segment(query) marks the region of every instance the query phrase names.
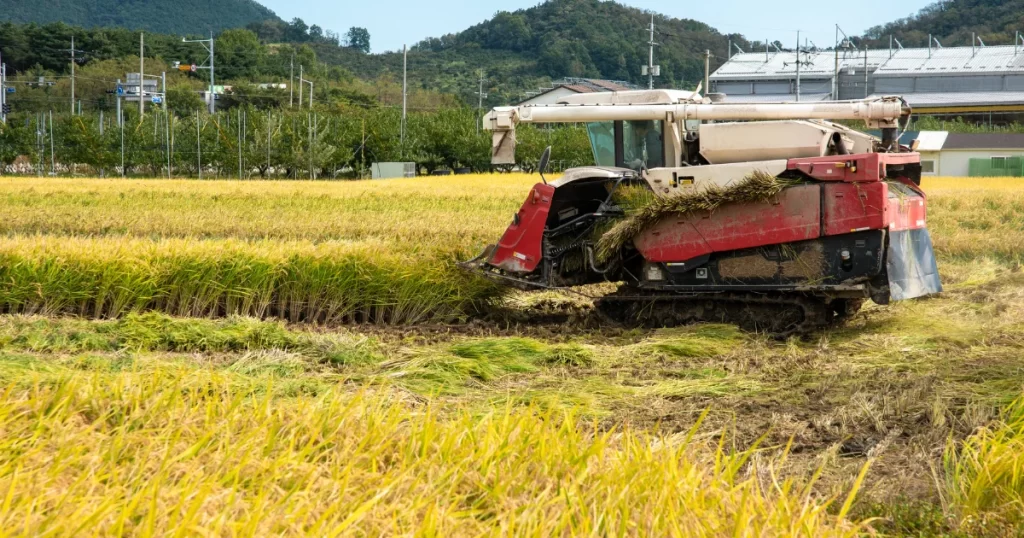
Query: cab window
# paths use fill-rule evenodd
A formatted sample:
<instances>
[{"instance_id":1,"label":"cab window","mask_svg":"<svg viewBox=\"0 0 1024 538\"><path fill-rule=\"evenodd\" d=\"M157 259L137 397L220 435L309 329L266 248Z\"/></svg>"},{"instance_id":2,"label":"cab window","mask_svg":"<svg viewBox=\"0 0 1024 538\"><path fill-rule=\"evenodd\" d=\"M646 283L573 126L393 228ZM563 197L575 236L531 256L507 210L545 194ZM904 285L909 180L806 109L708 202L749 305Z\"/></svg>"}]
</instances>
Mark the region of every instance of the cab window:
<instances>
[{"instance_id":1,"label":"cab window","mask_svg":"<svg viewBox=\"0 0 1024 538\"><path fill-rule=\"evenodd\" d=\"M597 122L587 124L587 126L595 162L597 166L616 167L615 126L614 122Z\"/></svg>"},{"instance_id":2,"label":"cab window","mask_svg":"<svg viewBox=\"0 0 1024 538\"><path fill-rule=\"evenodd\" d=\"M662 121L624 121L623 126L623 167L639 170L643 168L649 168L664 167Z\"/></svg>"},{"instance_id":3,"label":"cab window","mask_svg":"<svg viewBox=\"0 0 1024 538\"><path fill-rule=\"evenodd\" d=\"M596 122L587 124L595 164L599 166L630 168L636 170L661 167L665 166L663 130L664 121L617 121L615 122Z\"/></svg>"}]
</instances>

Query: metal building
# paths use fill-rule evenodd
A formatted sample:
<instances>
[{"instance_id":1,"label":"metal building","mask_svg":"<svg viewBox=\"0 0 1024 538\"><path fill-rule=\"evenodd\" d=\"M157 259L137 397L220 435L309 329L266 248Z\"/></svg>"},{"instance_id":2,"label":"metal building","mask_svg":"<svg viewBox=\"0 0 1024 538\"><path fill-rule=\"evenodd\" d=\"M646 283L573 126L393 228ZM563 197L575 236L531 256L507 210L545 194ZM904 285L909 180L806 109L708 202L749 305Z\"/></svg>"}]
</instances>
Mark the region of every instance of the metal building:
<instances>
[{"instance_id":1,"label":"metal building","mask_svg":"<svg viewBox=\"0 0 1024 538\"><path fill-rule=\"evenodd\" d=\"M800 52L799 82L797 76L797 54L792 51L780 51L736 54L710 76L712 91L726 94L725 102L761 102L818 101L832 99L857 99L878 95L902 95L919 114L971 117L976 120L1024 113L1024 46L978 46L964 47L862 50Z\"/></svg>"}]
</instances>

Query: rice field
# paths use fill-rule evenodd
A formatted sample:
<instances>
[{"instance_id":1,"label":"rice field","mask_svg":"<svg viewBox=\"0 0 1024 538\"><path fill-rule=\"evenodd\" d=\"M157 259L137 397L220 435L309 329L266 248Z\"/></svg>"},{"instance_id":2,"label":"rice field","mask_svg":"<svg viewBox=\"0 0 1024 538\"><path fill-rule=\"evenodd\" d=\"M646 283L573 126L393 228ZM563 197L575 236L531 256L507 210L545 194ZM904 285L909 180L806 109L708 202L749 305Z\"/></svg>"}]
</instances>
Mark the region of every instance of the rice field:
<instances>
[{"instance_id":1,"label":"rice field","mask_svg":"<svg viewBox=\"0 0 1024 538\"><path fill-rule=\"evenodd\" d=\"M0 222L0 279L12 284L0 290L0 310L11 313L73 314L112 318L131 311L152 310L187 316L246 315L323 323L372 323L405 324L463 321L500 295L501 291L456 269L455 262L472 257L501 234L536 178L524 175L495 175L368 182L259 182L8 178L0 181L0 193L6 202L4 218ZM938 254L950 263L989 257L1017 263L1024 249L1024 193L1012 188L1016 180L934 178L924 184L933 193L931 224Z\"/></svg>"},{"instance_id":2,"label":"rice field","mask_svg":"<svg viewBox=\"0 0 1024 538\"><path fill-rule=\"evenodd\" d=\"M928 178L929 221L947 291L940 298L866 308L845 327L806 339L777 342L719 324L663 330L625 330L575 323L581 299L549 293L511 296L458 270L453 264L498 238L536 178L520 174L366 182L274 182L0 178L5 210L0 224L0 504L0 530L11 535L473 536L522 535L716 536L1013 535L1024 531L1021 448L1024 375L1024 181L1017 179ZM507 311L502 322L481 322L474 314L498 304ZM557 321L522 325L521 320L554 314Z\"/></svg>"}]
</instances>

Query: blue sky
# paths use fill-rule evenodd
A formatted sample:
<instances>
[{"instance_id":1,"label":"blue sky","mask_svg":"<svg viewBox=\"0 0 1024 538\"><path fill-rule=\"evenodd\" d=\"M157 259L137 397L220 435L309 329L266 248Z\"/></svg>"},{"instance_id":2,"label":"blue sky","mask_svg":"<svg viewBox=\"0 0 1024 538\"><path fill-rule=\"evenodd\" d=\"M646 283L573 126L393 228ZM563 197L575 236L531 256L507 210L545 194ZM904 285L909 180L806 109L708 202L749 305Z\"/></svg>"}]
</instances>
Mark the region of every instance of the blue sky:
<instances>
[{"instance_id":1,"label":"blue sky","mask_svg":"<svg viewBox=\"0 0 1024 538\"><path fill-rule=\"evenodd\" d=\"M801 0L769 3L762 0L711 0L707 1L625 0L621 3L678 18L689 18L704 22L725 33L741 33L751 40L780 40L788 46L795 43L797 30L821 47L830 46L834 40L834 26L837 22L850 35L858 34L870 27L910 15L931 2L927 0L913 0L896 2L883 0L860 0L856 2L836 2ZM508 0L501 2L473 0L291 0L260 0L287 21L298 16L305 21L342 34L351 26L361 26L369 29L374 52L401 49L403 42L411 45L425 38L456 32L487 19L500 10L512 11L538 4L541 0Z\"/></svg>"}]
</instances>

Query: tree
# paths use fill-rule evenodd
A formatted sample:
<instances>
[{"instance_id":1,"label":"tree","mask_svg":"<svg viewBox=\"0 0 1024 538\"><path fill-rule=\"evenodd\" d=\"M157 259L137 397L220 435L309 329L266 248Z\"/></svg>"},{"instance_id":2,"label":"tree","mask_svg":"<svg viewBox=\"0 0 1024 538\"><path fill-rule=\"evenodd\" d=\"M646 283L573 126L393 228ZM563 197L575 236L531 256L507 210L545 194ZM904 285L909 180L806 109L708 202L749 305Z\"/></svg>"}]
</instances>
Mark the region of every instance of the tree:
<instances>
[{"instance_id":1,"label":"tree","mask_svg":"<svg viewBox=\"0 0 1024 538\"><path fill-rule=\"evenodd\" d=\"M527 49L531 43L532 35L526 20L522 15L505 12L499 12L491 22L491 28L484 44L489 48L511 50L519 52Z\"/></svg>"},{"instance_id":2,"label":"tree","mask_svg":"<svg viewBox=\"0 0 1024 538\"><path fill-rule=\"evenodd\" d=\"M367 29L359 27L351 27L346 35L346 41L349 47L360 51L367 54L371 51L370 40L370 34Z\"/></svg>"},{"instance_id":3,"label":"tree","mask_svg":"<svg viewBox=\"0 0 1024 538\"><path fill-rule=\"evenodd\" d=\"M305 42L308 38L308 27L304 21L300 18L294 18L291 23L289 23L285 36L287 40L294 42Z\"/></svg>"},{"instance_id":4,"label":"tree","mask_svg":"<svg viewBox=\"0 0 1024 538\"><path fill-rule=\"evenodd\" d=\"M238 29L224 31L217 37L215 52L216 56L217 74L223 79L246 78L254 78L259 74L263 56L263 49L256 34L249 30Z\"/></svg>"},{"instance_id":5,"label":"tree","mask_svg":"<svg viewBox=\"0 0 1024 538\"><path fill-rule=\"evenodd\" d=\"M205 109L205 104L197 91L187 86L180 85L168 88L167 93L167 100L168 106L171 112L178 116L189 117L194 114L196 110Z\"/></svg>"},{"instance_id":6,"label":"tree","mask_svg":"<svg viewBox=\"0 0 1024 538\"><path fill-rule=\"evenodd\" d=\"M10 165L17 159L17 157L24 154L32 155L33 146L30 141L35 131L28 126L12 122L5 124L0 123L0 173L3 173L3 167Z\"/></svg>"}]
</instances>

